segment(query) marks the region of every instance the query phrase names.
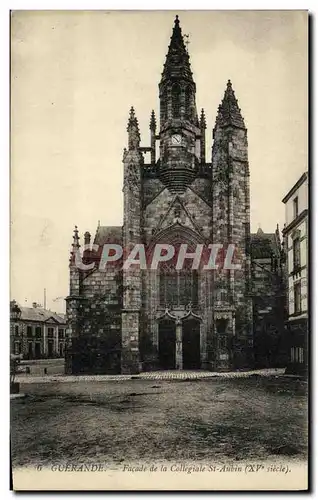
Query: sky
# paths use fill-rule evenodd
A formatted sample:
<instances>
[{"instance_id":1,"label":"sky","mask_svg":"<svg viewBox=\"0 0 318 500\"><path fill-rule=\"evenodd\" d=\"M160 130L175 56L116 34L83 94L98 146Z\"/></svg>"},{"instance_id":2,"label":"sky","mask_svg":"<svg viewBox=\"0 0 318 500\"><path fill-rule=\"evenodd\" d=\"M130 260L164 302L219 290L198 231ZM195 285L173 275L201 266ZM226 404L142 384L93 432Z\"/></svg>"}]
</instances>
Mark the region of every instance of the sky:
<instances>
[{"instance_id":1,"label":"sky","mask_svg":"<svg viewBox=\"0 0 318 500\"><path fill-rule=\"evenodd\" d=\"M266 232L273 232L278 224L282 230L284 222L284 204L280 201L307 168L308 75L307 62L307 13L302 11L14 11L11 18L11 296L22 305L31 305L34 300L43 304L44 288L46 292L47 307L59 312L65 311L64 297L68 295L69 281L68 263L74 226L78 225L81 235L88 230L94 235L99 220L101 225L121 225L123 213L122 184L123 177L122 154L127 142L127 121L130 107L134 105L140 126L142 146L149 146L149 119L152 108L159 115L158 87L176 13L184 34L189 34L189 50L191 66L197 87L196 100L198 111L204 106L207 119L207 162L211 159L212 131L218 106L222 100L227 80L231 79L248 131L251 201L251 228L254 233L260 226Z\"/></svg>"}]
</instances>

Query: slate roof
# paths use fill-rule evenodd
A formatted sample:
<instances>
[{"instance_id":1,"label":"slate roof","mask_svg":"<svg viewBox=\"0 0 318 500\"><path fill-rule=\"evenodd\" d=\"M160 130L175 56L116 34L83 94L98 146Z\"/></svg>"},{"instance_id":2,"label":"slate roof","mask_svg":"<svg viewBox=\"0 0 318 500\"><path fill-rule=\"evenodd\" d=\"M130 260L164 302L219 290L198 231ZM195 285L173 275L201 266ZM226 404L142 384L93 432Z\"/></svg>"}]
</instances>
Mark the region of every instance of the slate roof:
<instances>
[{"instance_id":1,"label":"slate roof","mask_svg":"<svg viewBox=\"0 0 318 500\"><path fill-rule=\"evenodd\" d=\"M257 232L251 234L251 248L252 258L270 258L274 254L279 253L279 245L277 239L276 233L264 233L260 227Z\"/></svg>"},{"instance_id":2,"label":"slate roof","mask_svg":"<svg viewBox=\"0 0 318 500\"><path fill-rule=\"evenodd\" d=\"M104 245L106 243L110 243L121 244L123 240L122 230L122 226L99 226L97 229L96 234L94 240L94 244L100 245Z\"/></svg>"},{"instance_id":3,"label":"slate roof","mask_svg":"<svg viewBox=\"0 0 318 500\"><path fill-rule=\"evenodd\" d=\"M66 318L64 314L60 313L58 314L49 310L44 309L39 307L21 307L19 304L19 308L21 309L21 320L29 321L44 322L49 320L53 318L53 320L60 324L66 324Z\"/></svg>"}]
</instances>

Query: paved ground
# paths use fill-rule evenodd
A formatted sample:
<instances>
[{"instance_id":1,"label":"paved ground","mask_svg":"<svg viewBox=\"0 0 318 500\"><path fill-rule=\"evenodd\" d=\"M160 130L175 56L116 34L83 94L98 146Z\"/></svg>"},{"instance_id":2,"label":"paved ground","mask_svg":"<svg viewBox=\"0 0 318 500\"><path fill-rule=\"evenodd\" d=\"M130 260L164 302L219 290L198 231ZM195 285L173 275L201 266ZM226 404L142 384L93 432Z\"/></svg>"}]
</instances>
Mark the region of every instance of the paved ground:
<instances>
[{"instance_id":1,"label":"paved ground","mask_svg":"<svg viewBox=\"0 0 318 500\"><path fill-rule=\"evenodd\" d=\"M56 382L65 383L69 382L98 381L125 381L134 379L151 380L184 380L205 379L217 377L228 378L243 378L257 375L266 376L281 375L285 373L285 368L281 369L270 368L268 369L231 372L214 372L195 370L197 371L179 371L175 370L169 371L158 371L144 372L137 375L89 375L85 376L65 375L49 375L43 376L39 374L35 376L29 375L19 375L16 377L16 381L22 383L49 383Z\"/></svg>"},{"instance_id":2,"label":"paved ground","mask_svg":"<svg viewBox=\"0 0 318 500\"><path fill-rule=\"evenodd\" d=\"M150 380L142 378L116 381L81 380L77 383L22 383L21 389L27 396L23 399L15 399L11 401L12 466L76 463L102 463L116 467L139 461L149 462L172 461L199 461L212 462L265 459L276 460L303 459L306 455L307 385L305 381L281 376L254 376L248 377L162 380Z\"/></svg>"}]
</instances>

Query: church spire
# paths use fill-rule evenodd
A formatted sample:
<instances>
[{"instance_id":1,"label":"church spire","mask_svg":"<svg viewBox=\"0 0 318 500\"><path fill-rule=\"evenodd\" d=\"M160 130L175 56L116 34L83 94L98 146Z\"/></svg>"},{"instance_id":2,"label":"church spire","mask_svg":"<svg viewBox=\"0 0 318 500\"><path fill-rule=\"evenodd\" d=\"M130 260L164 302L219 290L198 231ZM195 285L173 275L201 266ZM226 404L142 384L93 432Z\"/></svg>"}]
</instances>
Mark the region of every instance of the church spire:
<instances>
[{"instance_id":1,"label":"church spire","mask_svg":"<svg viewBox=\"0 0 318 500\"><path fill-rule=\"evenodd\" d=\"M185 46L184 40L180 26L180 22L178 16L176 16L174 23L173 31L162 75L161 83L162 83L168 80L174 80L184 79L193 82L188 53Z\"/></svg>"},{"instance_id":2,"label":"church spire","mask_svg":"<svg viewBox=\"0 0 318 500\"><path fill-rule=\"evenodd\" d=\"M216 120L216 125L222 127L226 126L231 125L236 127L246 129L245 125L244 120L241 114L241 110L238 105L238 102L235 96L231 81L228 80L226 89L224 95L223 99L218 109L218 114Z\"/></svg>"},{"instance_id":3,"label":"church spire","mask_svg":"<svg viewBox=\"0 0 318 500\"><path fill-rule=\"evenodd\" d=\"M178 16L176 16L170 43L159 86L160 108L160 129L169 126L169 121L175 119L189 122L196 127L199 127L196 111L195 96L196 90L196 86L193 80L189 59L189 55L187 51L182 33Z\"/></svg>"}]
</instances>

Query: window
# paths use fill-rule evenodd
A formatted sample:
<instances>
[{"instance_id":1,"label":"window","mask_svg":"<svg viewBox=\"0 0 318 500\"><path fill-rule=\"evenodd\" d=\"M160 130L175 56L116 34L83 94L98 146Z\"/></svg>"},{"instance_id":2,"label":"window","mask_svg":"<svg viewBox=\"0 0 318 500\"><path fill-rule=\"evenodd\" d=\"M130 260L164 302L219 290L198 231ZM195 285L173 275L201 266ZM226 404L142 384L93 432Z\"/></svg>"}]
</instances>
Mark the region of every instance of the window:
<instances>
[{"instance_id":1,"label":"window","mask_svg":"<svg viewBox=\"0 0 318 500\"><path fill-rule=\"evenodd\" d=\"M162 270L160 277L159 291L160 299L160 304L163 306L187 306L190 302L194 305L197 304L198 298L198 276L197 271L184 269L182 270L176 270L171 268L171 269Z\"/></svg>"},{"instance_id":2,"label":"window","mask_svg":"<svg viewBox=\"0 0 318 500\"><path fill-rule=\"evenodd\" d=\"M63 340L65 336L65 332L64 329L59 329L58 332L58 336L59 340Z\"/></svg>"},{"instance_id":3,"label":"window","mask_svg":"<svg viewBox=\"0 0 318 500\"><path fill-rule=\"evenodd\" d=\"M191 90L190 86L188 86L185 91L185 114L186 118L190 119L191 117Z\"/></svg>"},{"instance_id":4,"label":"window","mask_svg":"<svg viewBox=\"0 0 318 500\"><path fill-rule=\"evenodd\" d=\"M15 327L15 336L19 336L19 327L17 324Z\"/></svg>"},{"instance_id":5,"label":"window","mask_svg":"<svg viewBox=\"0 0 318 500\"><path fill-rule=\"evenodd\" d=\"M48 330L48 338L53 338L54 333L54 329L51 327L49 327Z\"/></svg>"},{"instance_id":6,"label":"window","mask_svg":"<svg viewBox=\"0 0 318 500\"><path fill-rule=\"evenodd\" d=\"M291 362L294 363L303 363L304 361L304 349L301 347L292 347L291 350Z\"/></svg>"},{"instance_id":7,"label":"window","mask_svg":"<svg viewBox=\"0 0 318 500\"><path fill-rule=\"evenodd\" d=\"M294 310L295 314L300 314L301 312L301 283L299 282L294 284Z\"/></svg>"},{"instance_id":8,"label":"window","mask_svg":"<svg viewBox=\"0 0 318 500\"><path fill-rule=\"evenodd\" d=\"M172 117L174 118L178 118L180 115L180 89L179 85L175 84L177 85L173 85L171 93L172 99Z\"/></svg>"},{"instance_id":9,"label":"window","mask_svg":"<svg viewBox=\"0 0 318 500\"><path fill-rule=\"evenodd\" d=\"M35 332L36 339L37 338L41 338L42 334L42 328L40 327L36 327Z\"/></svg>"},{"instance_id":10,"label":"window","mask_svg":"<svg viewBox=\"0 0 318 500\"><path fill-rule=\"evenodd\" d=\"M293 269L294 271L298 271L300 267L301 263L300 256L300 241L299 237L298 237L293 240Z\"/></svg>"},{"instance_id":11,"label":"window","mask_svg":"<svg viewBox=\"0 0 318 500\"><path fill-rule=\"evenodd\" d=\"M32 326L27 326L27 336L30 340L30 337L32 340Z\"/></svg>"},{"instance_id":12,"label":"window","mask_svg":"<svg viewBox=\"0 0 318 500\"><path fill-rule=\"evenodd\" d=\"M19 355L21 352L21 343L19 342L15 342L14 347L14 353L15 355Z\"/></svg>"},{"instance_id":13,"label":"window","mask_svg":"<svg viewBox=\"0 0 318 500\"><path fill-rule=\"evenodd\" d=\"M294 217L295 219L298 215L298 197L295 197L293 201L293 207Z\"/></svg>"},{"instance_id":14,"label":"window","mask_svg":"<svg viewBox=\"0 0 318 500\"><path fill-rule=\"evenodd\" d=\"M166 120L167 118L167 92L165 88L163 91L163 93L160 99L160 108L161 120Z\"/></svg>"},{"instance_id":15,"label":"window","mask_svg":"<svg viewBox=\"0 0 318 500\"><path fill-rule=\"evenodd\" d=\"M228 320L226 318L216 319L216 328L218 333L220 334L224 334L226 331L228 324Z\"/></svg>"}]
</instances>

